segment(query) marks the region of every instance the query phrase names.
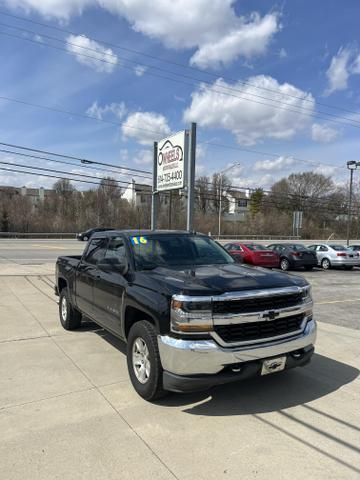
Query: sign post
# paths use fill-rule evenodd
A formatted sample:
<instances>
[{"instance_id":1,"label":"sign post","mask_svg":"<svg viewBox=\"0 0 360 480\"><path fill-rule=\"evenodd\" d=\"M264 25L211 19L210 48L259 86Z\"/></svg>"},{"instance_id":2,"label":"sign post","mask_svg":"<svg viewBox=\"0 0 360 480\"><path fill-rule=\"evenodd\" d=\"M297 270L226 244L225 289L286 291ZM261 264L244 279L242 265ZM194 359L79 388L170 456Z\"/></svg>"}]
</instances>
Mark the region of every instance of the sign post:
<instances>
[{"instance_id":1,"label":"sign post","mask_svg":"<svg viewBox=\"0 0 360 480\"><path fill-rule=\"evenodd\" d=\"M158 206L157 197L157 184L156 186L157 178L157 159L158 143L154 141L153 150L153 181L152 192L151 215L151 230L155 230L157 225L157 210Z\"/></svg>"},{"instance_id":2,"label":"sign post","mask_svg":"<svg viewBox=\"0 0 360 480\"><path fill-rule=\"evenodd\" d=\"M303 216L303 212L301 211L294 211L293 214L293 236L295 236L295 232L296 232L296 236L299 236L299 229L303 228L302 227Z\"/></svg>"},{"instance_id":3,"label":"sign post","mask_svg":"<svg viewBox=\"0 0 360 480\"><path fill-rule=\"evenodd\" d=\"M187 196L187 231L192 231L193 229L194 206L195 200L195 173L196 151L196 123L191 123L190 140L190 150L188 167Z\"/></svg>"}]
</instances>

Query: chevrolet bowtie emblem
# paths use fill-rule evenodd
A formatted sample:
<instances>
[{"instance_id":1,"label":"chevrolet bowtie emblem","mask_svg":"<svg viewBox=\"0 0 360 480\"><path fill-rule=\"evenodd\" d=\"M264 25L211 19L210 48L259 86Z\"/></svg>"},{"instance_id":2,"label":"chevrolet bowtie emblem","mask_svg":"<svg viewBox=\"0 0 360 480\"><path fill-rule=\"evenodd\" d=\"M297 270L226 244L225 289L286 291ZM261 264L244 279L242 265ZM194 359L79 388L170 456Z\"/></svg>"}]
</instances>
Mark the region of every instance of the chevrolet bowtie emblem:
<instances>
[{"instance_id":1,"label":"chevrolet bowtie emblem","mask_svg":"<svg viewBox=\"0 0 360 480\"><path fill-rule=\"evenodd\" d=\"M264 320L273 320L280 315L278 314L280 313L273 311L265 311L260 314L259 317Z\"/></svg>"}]
</instances>

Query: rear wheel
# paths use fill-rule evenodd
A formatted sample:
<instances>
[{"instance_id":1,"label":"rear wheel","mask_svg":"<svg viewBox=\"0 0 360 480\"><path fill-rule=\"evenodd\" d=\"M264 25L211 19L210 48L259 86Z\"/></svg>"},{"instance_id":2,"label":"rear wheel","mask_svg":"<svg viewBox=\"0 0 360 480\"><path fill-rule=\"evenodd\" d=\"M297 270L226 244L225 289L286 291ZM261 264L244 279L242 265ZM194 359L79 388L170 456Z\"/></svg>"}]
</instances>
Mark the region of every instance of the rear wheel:
<instances>
[{"instance_id":1,"label":"rear wheel","mask_svg":"<svg viewBox=\"0 0 360 480\"><path fill-rule=\"evenodd\" d=\"M134 324L130 330L128 338L127 351L127 362L129 375L134 388L141 397L148 401L152 401L162 397L167 393L163 388L163 372L158 347L156 330L150 322L143 320Z\"/></svg>"},{"instance_id":2,"label":"rear wheel","mask_svg":"<svg viewBox=\"0 0 360 480\"><path fill-rule=\"evenodd\" d=\"M76 329L80 327L82 318L81 313L72 306L70 302L69 293L67 288L63 288L60 293L59 304L59 315L61 324L65 330L72 330Z\"/></svg>"},{"instance_id":3,"label":"rear wheel","mask_svg":"<svg viewBox=\"0 0 360 480\"><path fill-rule=\"evenodd\" d=\"M280 266L281 270L286 271L288 271L290 269L290 265L289 261L285 258L282 258L280 262Z\"/></svg>"},{"instance_id":4,"label":"rear wheel","mask_svg":"<svg viewBox=\"0 0 360 480\"><path fill-rule=\"evenodd\" d=\"M324 270L327 270L331 268L331 264L329 259L325 258L321 261L321 265Z\"/></svg>"},{"instance_id":5,"label":"rear wheel","mask_svg":"<svg viewBox=\"0 0 360 480\"><path fill-rule=\"evenodd\" d=\"M84 236L83 239L83 241L88 241L89 240L88 236Z\"/></svg>"}]
</instances>

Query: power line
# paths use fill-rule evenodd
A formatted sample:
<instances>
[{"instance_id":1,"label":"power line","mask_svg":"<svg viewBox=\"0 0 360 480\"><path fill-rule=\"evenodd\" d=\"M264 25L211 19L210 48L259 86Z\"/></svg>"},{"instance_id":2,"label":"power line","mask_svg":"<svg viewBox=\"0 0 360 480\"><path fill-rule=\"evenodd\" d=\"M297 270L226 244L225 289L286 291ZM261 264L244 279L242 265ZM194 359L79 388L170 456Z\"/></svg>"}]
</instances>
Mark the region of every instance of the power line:
<instances>
[{"instance_id":1,"label":"power line","mask_svg":"<svg viewBox=\"0 0 360 480\"><path fill-rule=\"evenodd\" d=\"M344 167L337 166L327 163L306 160L298 157L291 154L284 154L267 152L255 149L252 149L233 145L225 144L209 141L202 141L197 144L204 144L216 147L224 148L234 150L244 151L249 153L256 154L264 156L279 157L291 158L302 163L311 164L309 165L316 166L322 165L325 166L329 166L333 168L338 169L344 170Z\"/></svg>"},{"instance_id":2,"label":"power line","mask_svg":"<svg viewBox=\"0 0 360 480\"><path fill-rule=\"evenodd\" d=\"M201 73L212 77L213 78L218 78L218 75L208 70L204 70L199 68L157 56L126 47L106 41L92 37L86 36L89 39L116 49L125 51L149 58L158 61ZM64 33L79 36L85 36L85 35L62 28L41 22L17 15L11 14L7 12L0 11L2 15L43 27ZM249 82L224 76L222 78L245 85L249 86L258 90L266 91L273 94L280 94L277 91L269 88L259 86ZM329 104L316 101L316 103L324 107L346 112L347 113L359 115L358 112ZM313 101L299 96L287 93L282 93L280 95L312 103Z\"/></svg>"},{"instance_id":3,"label":"power line","mask_svg":"<svg viewBox=\"0 0 360 480\"><path fill-rule=\"evenodd\" d=\"M66 158L74 160L77 160L81 162L90 163L94 163L111 167L116 168L127 171L142 173L152 176L151 172L139 169L130 168L130 167L121 166L94 161L96 160L91 160L81 157L72 156L64 154L61 154L43 150L12 144L1 142L0 141L0 145L32 152L44 154L62 158Z\"/></svg>"},{"instance_id":4,"label":"power line","mask_svg":"<svg viewBox=\"0 0 360 480\"><path fill-rule=\"evenodd\" d=\"M208 83L211 87L211 91L217 94L238 98L243 100L277 109L299 114L300 115L316 118L324 119L323 115L324 115L336 118L324 118L329 122L350 126L356 128L360 128L360 121L354 120L347 117L341 117L337 115L326 112L321 112L317 113L312 110L305 107L289 105L287 102L282 102L278 100L260 96L249 92L240 92L244 94L264 99L268 101L275 102L277 103L273 104L266 103L239 95L233 94L227 91L216 90L211 82L180 74L173 72L169 72L172 74L183 77L193 79L197 82ZM16 38L20 40L29 42L37 45L44 46L65 52L66 54L73 55L69 50L46 43L5 32L0 32L1 35ZM172 81L174 82L192 86L199 86L199 83L190 82L185 82L181 80L149 72L144 72L145 74ZM115 65L115 62L110 62L104 59L78 52L75 53L78 55L95 60L99 62ZM224 87L218 84L217 88L222 88L228 90L237 90L230 87ZM133 70L133 68L122 64L122 68ZM75 44L67 43L78 48L87 48ZM136 128L134 127L129 127L124 124L124 128ZM87 115L88 118L91 118L100 119ZM154 66L148 68L154 68L158 69L160 68ZM280 104L288 105L287 107L278 105ZM54 40L62 42L59 38ZM309 113L302 111L306 109ZM133 63L139 64L137 61ZM280 95L278 91L276 95ZM35 34L37 32L31 32ZM125 60L131 62L131 60ZM111 123L115 122L107 122Z\"/></svg>"},{"instance_id":5,"label":"power line","mask_svg":"<svg viewBox=\"0 0 360 480\"><path fill-rule=\"evenodd\" d=\"M108 120L101 119L97 117L86 114L83 114L62 109L45 105L41 105L18 99L16 99L4 96L0 96L0 100L4 100L7 101L21 104L54 112L66 114L72 116L89 119L109 124L116 126L120 126L124 128L132 129L140 131L144 131L158 135L163 135L163 132L159 132L139 127L130 126L126 125L122 122L115 122Z\"/></svg>"},{"instance_id":6,"label":"power line","mask_svg":"<svg viewBox=\"0 0 360 480\"><path fill-rule=\"evenodd\" d=\"M98 168L93 167L86 165L81 164L79 165L61 160L57 160L46 157L39 156L27 154L21 152L17 152L5 149L0 149L0 152L23 157L41 160L68 165L77 168L83 168L90 169L96 171L101 171L110 173L114 173L118 175L128 176L135 177L143 178L149 180L148 176L141 175L133 173L120 172L113 170L109 170Z\"/></svg>"}]
</instances>

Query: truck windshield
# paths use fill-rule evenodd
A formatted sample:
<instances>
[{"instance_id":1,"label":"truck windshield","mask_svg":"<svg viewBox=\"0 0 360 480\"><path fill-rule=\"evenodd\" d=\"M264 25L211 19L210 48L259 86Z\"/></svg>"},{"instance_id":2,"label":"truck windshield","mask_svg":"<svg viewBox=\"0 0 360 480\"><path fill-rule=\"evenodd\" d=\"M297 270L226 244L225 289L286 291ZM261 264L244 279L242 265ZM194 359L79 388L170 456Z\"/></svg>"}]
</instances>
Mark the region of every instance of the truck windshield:
<instances>
[{"instance_id":1,"label":"truck windshield","mask_svg":"<svg viewBox=\"0 0 360 480\"><path fill-rule=\"evenodd\" d=\"M228 253L214 241L207 237L202 236L178 235L165 235L151 235L130 237L137 270L152 269L158 267L185 266L187 267L192 266L222 264L231 264L235 262Z\"/></svg>"}]
</instances>

